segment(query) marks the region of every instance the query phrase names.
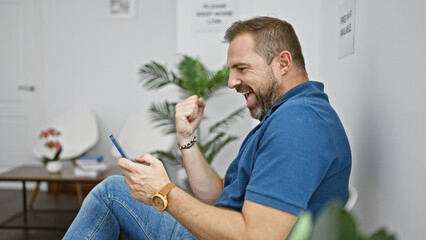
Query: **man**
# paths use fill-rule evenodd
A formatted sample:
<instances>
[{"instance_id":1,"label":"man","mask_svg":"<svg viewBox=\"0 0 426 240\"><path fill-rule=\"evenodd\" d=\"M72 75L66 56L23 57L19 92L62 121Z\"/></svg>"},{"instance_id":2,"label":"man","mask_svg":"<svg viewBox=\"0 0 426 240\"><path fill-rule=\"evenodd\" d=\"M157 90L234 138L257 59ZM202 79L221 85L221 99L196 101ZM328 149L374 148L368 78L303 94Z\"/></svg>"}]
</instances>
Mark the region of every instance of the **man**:
<instances>
[{"instance_id":1,"label":"man","mask_svg":"<svg viewBox=\"0 0 426 240\"><path fill-rule=\"evenodd\" d=\"M302 211L309 208L315 215L329 200L336 198L345 203L348 195L348 183L351 166L351 155L348 141L342 125L337 115L329 104L321 83L308 80L301 48L292 26L286 22L274 18L262 17L235 23L227 30L225 38L229 43L227 64L230 70L228 86L245 96L247 106L252 116L261 121L246 137L235 160L231 163L223 181L206 161L198 148L194 134L202 118L205 105L204 101L195 95L176 105L176 118L177 140L195 197L191 196L171 183L161 162L147 153L136 160L147 165L135 163L123 158L117 159L124 175L109 178L93 189L86 199L77 217L66 234L65 239L112 239L117 237L120 230L130 239L285 239Z\"/></svg>"}]
</instances>

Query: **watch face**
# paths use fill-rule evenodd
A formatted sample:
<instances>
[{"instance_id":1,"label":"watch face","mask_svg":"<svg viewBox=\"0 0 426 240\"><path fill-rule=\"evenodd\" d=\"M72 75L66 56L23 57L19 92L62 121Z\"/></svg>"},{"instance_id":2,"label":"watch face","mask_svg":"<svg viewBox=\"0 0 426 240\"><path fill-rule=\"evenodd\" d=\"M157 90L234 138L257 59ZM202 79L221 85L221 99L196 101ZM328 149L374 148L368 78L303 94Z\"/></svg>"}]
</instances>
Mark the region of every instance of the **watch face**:
<instances>
[{"instance_id":1,"label":"watch face","mask_svg":"<svg viewBox=\"0 0 426 240\"><path fill-rule=\"evenodd\" d=\"M159 210L163 210L164 208L164 203L163 199L159 198L161 197L155 196L154 196L152 200L152 202L155 208L157 208Z\"/></svg>"}]
</instances>

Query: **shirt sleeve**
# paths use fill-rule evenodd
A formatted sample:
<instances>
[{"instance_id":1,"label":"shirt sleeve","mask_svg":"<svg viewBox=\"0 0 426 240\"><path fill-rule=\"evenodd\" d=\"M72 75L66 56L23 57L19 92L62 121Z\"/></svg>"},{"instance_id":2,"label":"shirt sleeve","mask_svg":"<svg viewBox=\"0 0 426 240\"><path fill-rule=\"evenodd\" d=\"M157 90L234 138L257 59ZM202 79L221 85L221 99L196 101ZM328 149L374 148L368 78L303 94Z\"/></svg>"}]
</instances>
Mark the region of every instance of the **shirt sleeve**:
<instances>
[{"instance_id":1,"label":"shirt sleeve","mask_svg":"<svg viewBox=\"0 0 426 240\"><path fill-rule=\"evenodd\" d=\"M327 125L312 111L308 108L300 108L286 109L285 114L281 114L280 109L268 119L268 125L264 133L259 142L257 154L251 177L247 187L245 199L285 211L297 215L307 208L310 198L323 179L331 163L330 161L333 157L334 150L334 146L329 136Z\"/></svg>"}]
</instances>

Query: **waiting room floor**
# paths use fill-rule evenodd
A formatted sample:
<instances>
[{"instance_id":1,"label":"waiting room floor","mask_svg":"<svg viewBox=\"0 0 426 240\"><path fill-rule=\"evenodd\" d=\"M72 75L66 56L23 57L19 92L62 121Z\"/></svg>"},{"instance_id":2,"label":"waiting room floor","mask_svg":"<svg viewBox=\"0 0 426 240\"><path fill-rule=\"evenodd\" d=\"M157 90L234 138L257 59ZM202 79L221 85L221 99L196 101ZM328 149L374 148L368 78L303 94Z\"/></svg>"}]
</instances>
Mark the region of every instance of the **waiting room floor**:
<instances>
[{"instance_id":1,"label":"waiting room floor","mask_svg":"<svg viewBox=\"0 0 426 240\"><path fill-rule=\"evenodd\" d=\"M55 194L44 192L39 192L33 206L34 211L29 210L28 217L28 222L32 225L47 227L59 227L65 230L34 230L0 229L0 239L11 240L40 240L61 239L65 233L67 228L71 223L75 217L79 208L78 201L75 194L67 193L62 193L55 196ZM22 205L22 192L18 190L0 190L0 224L23 209ZM14 225L23 223L23 217L20 217L12 222ZM27 192L27 199L31 197L31 192ZM61 211L55 211L59 209Z\"/></svg>"}]
</instances>

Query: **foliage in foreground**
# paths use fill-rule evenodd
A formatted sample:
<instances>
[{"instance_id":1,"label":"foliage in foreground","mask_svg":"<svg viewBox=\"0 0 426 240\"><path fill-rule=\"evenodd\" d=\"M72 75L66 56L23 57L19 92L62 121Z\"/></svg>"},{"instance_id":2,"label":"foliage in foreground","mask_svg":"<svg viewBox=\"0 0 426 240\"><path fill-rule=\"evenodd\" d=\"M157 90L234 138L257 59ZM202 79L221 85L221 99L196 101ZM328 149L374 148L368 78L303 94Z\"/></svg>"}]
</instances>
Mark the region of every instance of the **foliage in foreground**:
<instances>
[{"instance_id":1,"label":"foliage in foreground","mask_svg":"<svg viewBox=\"0 0 426 240\"><path fill-rule=\"evenodd\" d=\"M365 234L360 233L356 223L350 212L346 211L340 203L336 202L330 202L319 214L319 215L315 221L313 221L312 213L306 210L299 218L287 240L395 240L395 235L387 233L386 229L381 229L366 237Z\"/></svg>"}]
</instances>

